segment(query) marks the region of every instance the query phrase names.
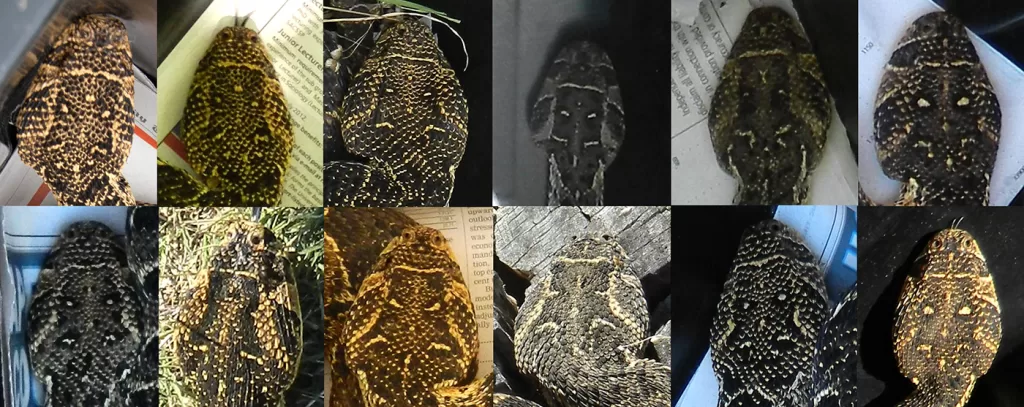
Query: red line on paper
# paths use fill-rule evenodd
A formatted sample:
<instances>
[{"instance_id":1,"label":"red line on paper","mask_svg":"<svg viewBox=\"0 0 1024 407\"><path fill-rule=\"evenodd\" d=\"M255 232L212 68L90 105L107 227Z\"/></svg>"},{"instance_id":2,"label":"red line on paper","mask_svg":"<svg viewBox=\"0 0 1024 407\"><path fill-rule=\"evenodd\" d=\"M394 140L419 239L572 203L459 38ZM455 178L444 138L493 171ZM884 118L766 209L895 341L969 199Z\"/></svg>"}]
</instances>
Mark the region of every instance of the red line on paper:
<instances>
[{"instance_id":1,"label":"red line on paper","mask_svg":"<svg viewBox=\"0 0 1024 407\"><path fill-rule=\"evenodd\" d=\"M155 149L157 148L157 144L156 140L143 131L139 126L134 126L134 134L141 138L148 144Z\"/></svg>"},{"instance_id":2,"label":"red line on paper","mask_svg":"<svg viewBox=\"0 0 1024 407\"><path fill-rule=\"evenodd\" d=\"M185 150L185 146L181 142L174 133L168 133L165 137L163 143L173 150L178 156L187 161L187 154Z\"/></svg>"},{"instance_id":3,"label":"red line on paper","mask_svg":"<svg viewBox=\"0 0 1024 407\"><path fill-rule=\"evenodd\" d=\"M28 206L39 206L45 198L49 193L50 191L48 187L45 183L41 183L41 184L35 193L29 201Z\"/></svg>"}]
</instances>

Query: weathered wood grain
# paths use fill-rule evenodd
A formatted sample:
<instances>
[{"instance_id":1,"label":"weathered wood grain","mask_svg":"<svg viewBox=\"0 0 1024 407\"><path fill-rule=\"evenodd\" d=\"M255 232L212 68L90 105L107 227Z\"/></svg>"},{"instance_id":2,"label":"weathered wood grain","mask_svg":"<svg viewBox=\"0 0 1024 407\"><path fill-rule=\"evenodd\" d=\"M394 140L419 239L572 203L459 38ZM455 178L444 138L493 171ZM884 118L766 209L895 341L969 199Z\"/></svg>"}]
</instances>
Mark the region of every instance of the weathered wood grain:
<instances>
[{"instance_id":1,"label":"weathered wood grain","mask_svg":"<svg viewBox=\"0 0 1024 407\"><path fill-rule=\"evenodd\" d=\"M505 264L530 276L542 270L548 270L554 252L573 240L571 236L581 236L587 233L606 234L614 235L631 260L631 265L640 277L647 274L670 262L671 252L670 208L666 207L502 207L496 211L495 242L496 255Z\"/></svg>"}]
</instances>

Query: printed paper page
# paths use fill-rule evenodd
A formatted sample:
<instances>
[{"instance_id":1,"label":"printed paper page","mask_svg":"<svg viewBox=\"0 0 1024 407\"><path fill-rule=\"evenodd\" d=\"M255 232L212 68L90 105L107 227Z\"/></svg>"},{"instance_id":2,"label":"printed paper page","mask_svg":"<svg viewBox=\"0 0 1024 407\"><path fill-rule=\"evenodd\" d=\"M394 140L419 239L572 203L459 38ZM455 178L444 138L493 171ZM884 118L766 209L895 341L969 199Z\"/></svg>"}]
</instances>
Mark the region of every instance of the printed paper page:
<instances>
[{"instance_id":1,"label":"printed paper page","mask_svg":"<svg viewBox=\"0 0 1024 407\"><path fill-rule=\"evenodd\" d=\"M437 229L448 238L471 294L474 303L480 341L480 350L477 377L482 377L493 370L493 243L494 239L493 232L494 217L492 208L406 208L400 209L407 215L423 225Z\"/></svg>"},{"instance_id":2,"label":"printed paper page","mask_svg":"<svg viewBox=\"0 0 1024 407\"><path fill-rule=\"evenodd\" d=\"M122 171L131 188L133 195L139 203L152 204L157 203L156 178L156 101L157 95L156 86L137 68L133 67L135 73L134 96L134 135L128 159ZM34 170L22 162L16 152L0 174L0 204L10 206L56 205L57 203L48 187Z\"/></svg>"},{"instance_id":3,"label":"printed paper page","mask_svg":"<svg viewBox=\"0 0 1024 407\"><path fill-rule=\"evenodd\" d=\"M899 182L885 176L878 161L874 136L874 105L884 68L901 38L914 20L925 14L942 10L929 0L890 1L886 0L860 0L858 10L858 63L859 79L858 122L860 181L864 192L875 201L888 204L894 202L899 194ZM1024 116L1012 114L1024 110L1024 100L1020 96L1024 91L1024 72L976 35L969 33L980 60L991 82L1003 113L1001 135L995 166L991 178L990 205L1008 205L1024 185Z\"/></svg>"},{"instance_id":4,"label":"printed paper page","mask_svg":"<svg viewBox=\"0 0 1024 407\"><path fill-rule=\"evenodd\" d=\"M187 155L180 137L180 122L196 67L216 35L224 27L234 25L236 15L243 16L252 12L247 26L258 31L268 50L276 72L280 80L291 117L295 139L289 170L286 174L281 206L319 207L323 205L322 102L322 3L315 0L275 0L255 3L231 0L214 0L157 69L163 86L159 95L160 116L159 157L170 164L182 168L189 168L185 159Z\"/></svg>"},{"instance_id":5,"label":"printed paper page","mask_svg":"<svg viewBox=\"0 0 1024 407\"><path fill-rule=\"evenodd\" d=\"M791 1L734 1L724 2L705 0L700 3L695 23L691 26L677 20L672 23L671 85L672 101L672 204L731 204L737 188L737 182L719 166L711 142L707 119L711 100L727 57L747 15L755 7L770 5L781 7L796 17ZM833 106L832 123L828 133L823 159L812 174L808 202L816 205L855 204L857 199L857 166L842 123Z\"/></svg>"},{"instance_id":6,"label":"printed paper page","mask_svg":"<svg viewBox=\"0 0 1024 407\"><path fill-rule=\"evenodd\" d=\"M672 21L680 22L686 25L693 25L698 14L698 10L701 0L671 0L671 17Z\"/></svg>"}]
</instances>

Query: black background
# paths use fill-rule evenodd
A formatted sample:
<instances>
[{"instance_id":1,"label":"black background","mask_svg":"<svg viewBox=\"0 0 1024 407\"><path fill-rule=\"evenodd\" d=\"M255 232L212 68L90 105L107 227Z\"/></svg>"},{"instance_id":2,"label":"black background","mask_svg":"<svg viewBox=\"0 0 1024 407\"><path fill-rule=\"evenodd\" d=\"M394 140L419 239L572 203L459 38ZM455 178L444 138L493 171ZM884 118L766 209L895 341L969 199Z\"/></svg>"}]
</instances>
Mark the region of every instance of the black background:
<instances>
[{"instance_id":1,"label":"black background","mask_svg":"<svg viewBox=\"0 0 1024 407\"><path fill-rule=\"evenodd\" d=\"M609 10L610 22L603 42L598 40L606 49L616 70L622 96L626 123L626 134L620 151L605 175L605 204L610 205L648 205L669 203L671 186L670 161L671 120L670 67L671 34L668 18L671 11L669 1L648 1L620 0L612 3Z\"/></svg>"},{"instance_id":2,"label":"black background","mask_svg":"<svg viewBox=\"0 0 1024 407\"><path fill-rule=\"evenodd\" d=\"M1024 66L1024 2L1018 1L994 0L934 0L948 12L960 18L969 29L983 38L1012 61L1018 66Z\"/></svg>"},{"instance_id":3,"label":"black background","mask_svg":"<svg viewBox=\"0 0 1024 407\"><path fill-rule=\"evenodd\" d=\"M162 63L164 59L173 49L213 0L190 0L186 1L157 1L157 16L158 22L157 27L158 65Z\"/></svg>"},{"instance_id":4,"label":"black background","mask_svg":"<svg viewBox=\"0 0 1024 407\"><path fill-rule=\"evenodd\" d=\"M893 406L909 394L913 385L900 374L896 366L891 337L893 316L900 290L911 263L935 232L949 227L954 219L964 217L959 226L974 236L987 260L988 267L993 277L1002 314L1002 340L992 369L977 382L968 406L1019 406L1024 397L1021 379L1024 372L1024 280L1024 211L1017 208L905 208L866 207L859 210L859 258L857 323L861 334L858 379L859 404L870 406Z\"/></svg>"},{"instance_id":5,"label":"black background","mask_svg":"<svg viewBox=\"0 0 1024 407\"><path fill-rule=\"evenodd\" d=\"M674 257L679 257L672 278L673 282L672 371L672 384L673 404L675 404L700 363L709 346L712 319L716 311L718 301L744 231L751 225L774 217L775 208L766 206L736 206L680 207L672 207L673 249Z\"/></svg>"},{"instance_id":6,"label":"black background","mask_svg":"<svg viewBox=\"0 0 1024 407\"><path fill-rule=\"evenodd\" d=\"M847 136L857 161L857 136L858 91L857 38L857 0L833 0L829 1L811 0L795 0L794 5L800 20L811 42L824 75L828 89L834 101L838 114L846 129Z\"/></svg>"}]
</instances>

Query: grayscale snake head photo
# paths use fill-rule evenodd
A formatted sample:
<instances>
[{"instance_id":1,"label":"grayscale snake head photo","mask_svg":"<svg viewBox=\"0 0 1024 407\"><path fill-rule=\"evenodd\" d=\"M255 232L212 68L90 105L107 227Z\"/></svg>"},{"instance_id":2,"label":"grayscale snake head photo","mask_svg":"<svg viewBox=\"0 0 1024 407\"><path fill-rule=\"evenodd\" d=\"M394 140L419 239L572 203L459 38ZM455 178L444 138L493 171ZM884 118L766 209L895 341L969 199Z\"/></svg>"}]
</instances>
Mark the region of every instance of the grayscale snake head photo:
<instances>
[{"instance_id":1,"label":"grayscale snake head photo","mask_svg":"<svg viewBox=\"0 0 1024 407\"><path fill-rule=\"evenodd\" d=\"M554 254L550 268L535 276L528 287L515 322L514 350L516 363L523 374L535 381L549 407L585 406L592 407L613 405L655 407L668 406L670 397L669 367L656 360L645 358L642 352L650 318L640 281L622 247L609 235L588 235L568 243ZM503 396L498 407L528 405L525 400L514 396Z\"/></svg>"},{"instance_id":2,"label":"grayscale snake head photo","mask_svg":"<svg viewBox=\"0 0 1024 407\"><path fill-rule=\"evenodd\" d=\"M605 172L615 159L625 138L625 124L622 98L612 61L601 47L590 41L579 41L566 44L552 62L543 81L538 98L534 103L529 116L529 125L534 143L544 151L548 164L547 205L602 205L604 201L604 186Z\"/></svg>"}]
</instances>

